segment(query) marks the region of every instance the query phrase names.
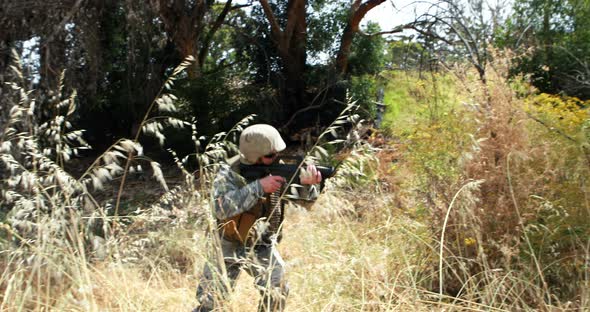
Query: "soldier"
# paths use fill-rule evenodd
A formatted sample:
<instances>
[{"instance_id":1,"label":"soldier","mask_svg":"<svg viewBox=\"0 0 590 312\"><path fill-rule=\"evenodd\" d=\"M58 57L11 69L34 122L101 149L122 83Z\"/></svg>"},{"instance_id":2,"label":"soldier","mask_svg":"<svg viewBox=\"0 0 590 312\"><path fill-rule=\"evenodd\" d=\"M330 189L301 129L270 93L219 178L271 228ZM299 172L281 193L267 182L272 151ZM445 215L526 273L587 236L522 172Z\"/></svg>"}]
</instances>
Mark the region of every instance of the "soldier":
<instances>
[{"instance_id":1,"label":"soldier","mask_svg":"<svg viewBox=\"0 0 590 312\"><path fill-rule=\"evenodd\" d=\"M284 263L276 247L276 243L280 240L280 232L284 208L284 200L277 204L277 195L287 181L281 176L268 176L248 183L239 173L239 162L249 165L256 164L271 165L277 160L277 156L286 146L278 131L270 125L258 124L245 128L241 135L239 142L240 155L232 158L222 165L213 183L213 192L214 210L221 236L218 256L206 263L196 293L201 305L192 311L211 311L221 306L220 299L226 297L242 269L249 273L255 280L261 295L261 299L258 307L259 311L283 311L289 290L284 275ZM309 186L322 182L322 175L313 164L307 164L307 170L303 170L300 176L301 184L307 185L299 196L309 200L317 198L317 193L310 191L316 189ZM224 267L218 260L222 255ZM272 221L278 219L278 224Z\"/></svg>"}]
</instances>

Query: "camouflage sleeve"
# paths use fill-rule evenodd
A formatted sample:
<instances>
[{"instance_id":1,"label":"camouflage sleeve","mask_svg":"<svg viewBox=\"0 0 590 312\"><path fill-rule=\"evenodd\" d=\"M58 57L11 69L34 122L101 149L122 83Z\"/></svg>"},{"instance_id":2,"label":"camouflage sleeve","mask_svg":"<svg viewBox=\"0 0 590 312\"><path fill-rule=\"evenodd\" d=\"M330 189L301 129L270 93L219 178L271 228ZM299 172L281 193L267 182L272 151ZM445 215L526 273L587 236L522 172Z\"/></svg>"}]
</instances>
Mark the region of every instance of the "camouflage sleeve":
<instances>
[{"instance_id":1,"label":"camouflage sleeve","mask_svg":"<svg viewBox=\"0 0 590 312\"><path fill-rule=\"evenodd\" d=\"M251 209L264 194L262 187L259 181L257 180L247 184L244 179L240 177L237 173L233 172L229 166L223 166L220 170L215 179L213 185L213 196L215 204L215 215L217 219L222 220L229 218Z\"/></svg>"}]
</instances>

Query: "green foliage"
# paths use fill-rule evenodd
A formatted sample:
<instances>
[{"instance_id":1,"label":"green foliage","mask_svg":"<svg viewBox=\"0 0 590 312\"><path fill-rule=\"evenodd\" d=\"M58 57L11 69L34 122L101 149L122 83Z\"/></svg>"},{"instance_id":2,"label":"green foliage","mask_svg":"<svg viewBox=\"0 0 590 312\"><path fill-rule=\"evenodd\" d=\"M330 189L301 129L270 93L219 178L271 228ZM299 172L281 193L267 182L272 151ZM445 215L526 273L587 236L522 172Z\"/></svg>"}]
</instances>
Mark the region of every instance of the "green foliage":
<instances>
[{"instance_id":1,"label":"green foliage","mask_svg":"<svg viewBox=\"0 0 590 312\"><path fill-rule=\"evenodd\" d=\"M590 228L588 224L588 184L590 178L587 130L588 103L575 98L532 93L523 81L514 79L509 85L497 62L489 70L487 86L477 87L477 75L466 74L457 80L435 74L436 79L419 80L416 74L389 73L390 80L385 95L388 111L385 122L389 132L402 142L401 160L389 171L403 181L404 198L414 210L425 211L433 236L437 241L444 225L445 235L442 248L442 270L443 282L434 279L434 289L467 298L496 298L497 293L489 294L490 289L516 287L526 280L526 295L511 298L517 306L537 307L566 301L585 295L580 289L586 282L587 269L584 265ZM477 103L485 103L487 97L482 88L487 88L493 110L484 113ZM489 270L498 268L508 272L518 272L517 276L497 275ZM494 56L496 62L502 60L498 54ZM439 281L443 288L438 290Z\"/></svg>"},{"instance_id":2,"label":"green foliage","mask_svg":"<svg viewBox=\"0 0 590 312\"><path fill-rule=\"evenodd\" d=\"M312 13L309 17L308 25L309 31L307 45L309 58L320 58L323 54L334 55L338 47L335 43L335 38L338 38L338 34L343 31L348 14L348 9L346 5L337 5L325 6L325 3L320 6L318 1L313 1L319 8Z\"/></svg>"},{"instance_id":3,"label":"green foliage","mask_svg":"<svg viewBox=\"0 0 590 312\"><path fill-rule=\"evenodd\" d=\"M377 98L377 91L380 86L377 76L384 68L385 40L379 36L370 36L357 34L353 41L353 45L349 61L350 82L348 91L350 96L356 101L360 107L363 118L372 119L376 118L376 107L375 102ZM364 31L368 33L374 33L380 31L379 25L375 23L369 22Z\"/></svg>"},{"instance_id":4,"label":"green foliage","mask_svg":"<svg viewBox=\"0 0 590 312\"><path fill-rule=\"evenodd\" d=\"M363 118L368 119L374 119L376 116L376 109L375 100L377 92L377 82L375 77L371 75L364 75L360 76L351 76L351 85L349 91L349 95L357 102L360 107Z\"/></svg>"},{"instance_id":5,"label":"green foliage","mask_svg":"<svg viewBox=\"0 0 590 312\"><path fill-rule=\"evenodd\" d=\"M520 0L515 3L513 14L503 30L503 34L499 34L497 42L502 47L530 48L534 49L530 54L521 58L519 63L513 70L513 72L531 74L533 84L543 92L554 93L564 92L569 95L586 99L590 98L590 71L588 66L590 51L590 7L587 1L580 0L552 1Z\"/></svg>"},{"instance_id":6,"label":"green foliage","mask_svg":"<svg viewBox=\"0 0 590 312\"><path fill-rule=\"evenodd\" d=\"M408 42L400 40L401 41L392 41L387 43L387 52L386 63L389 68L405 70L418 70L423 63L423 59L429 59L428 53L421 44L413 41Z\"/></svg>"},{"instance_id":7,"label":"green foliage","mask_svg":"<svg viewBox=\"0 0 590 312\"><path fill-rule=\"evenodd\" d=\"M148 5L136 9L121 3L108 3L99 21L101 30L95 35L100 38L86 38L83 33L72 33L70 37L83 42L97 40L96 45L88 48L97 49L83 52L77 64L80 68L70 72L78 75L78 69L86 74L79 78L71 77L70 85L78 89L80 102L79 124L88 130L88 138L100 145L110 145L116 137L133 135L137 130L136 126L143 113L157 93L165 72L172 70L174 65L182 61L171 46L165 44L165 38L160 24L151 22L155 17ZM73 50L87 48L84 44L74 45ZM129 19L129 14L136 14L136 19Z\"/></svg>"},{"instance_id":8,"label":"green foliage","mask_svg":"<svg viewBox=\"0 0 590 312\"><path fill-rule=\"evenodd\" d=\"M209 124L214 128L207 132L209 136L222 130L215 125L220 125L224 118L227 118L229 112L233 111L238 104L234 97L233 90L229 89L227 78L223 73L208 75L203 79L182 81L182 86L178 93L180 98L185 100L182 109L184 115L194 116L199 124Z\"/></svg>"},{"instance_id":9,"label":"green foliage","mask_svg":"<svg viewBox=\"0 0 590 312\"><path fill-rule=\"evenodd\" d=\"M444 116L453 110L461 99L454 81L450 75L443 75L436 73L427 73L423 78L415 72L397 71L390 71L383 74L387 83L385 87L385 93L383 102L386 106L386 112L383 121L383 127L385 131L392 132L396 134L409 135L411 129L418 119L425 118L425 120L436 120L439 116Z\"/></svg>"},{"instance_id":10,"label":"green foliage","mask_svg":"<svg viewBox=\"0 0 590 312\"><path fill-rule=\"evenodd\" d=\"M353 75L359 76L365 74L376 74L383 70L385 58L384 59L385 47L385 39L381 36L370 36L358 34L354 38L349 61L349 72ZM376 33L381 31L380 27L377 23L369 22L363 29L364 32L369 33Z\"/></svg>"}]
</instances>

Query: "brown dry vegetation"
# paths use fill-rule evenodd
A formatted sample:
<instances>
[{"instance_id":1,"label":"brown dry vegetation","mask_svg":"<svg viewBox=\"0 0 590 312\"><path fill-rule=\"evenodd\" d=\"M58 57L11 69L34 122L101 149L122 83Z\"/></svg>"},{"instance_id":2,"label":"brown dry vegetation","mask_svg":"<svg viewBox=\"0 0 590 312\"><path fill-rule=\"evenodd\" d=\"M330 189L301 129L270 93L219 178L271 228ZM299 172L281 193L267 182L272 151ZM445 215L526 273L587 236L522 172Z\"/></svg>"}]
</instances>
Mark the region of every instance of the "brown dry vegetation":
<instances>
[{"instance_id":1,"label":"brown dry vegetation","mask_svg":"<svg viewBox=\"0 0 590 312\"><path fill-rule=\"evenodd\" d=\"M390 122L386 129L347 145L346 158L337 176L329 181L324 192L310 210L290 204L280 249L286 261L290 290L287 311L442 311L587 310L589 306L589 174L587 108L571 109L571 114L543 105L542 98L527 106L536 95L523 80L506 78L510 55L496 54L488 72L488 85L483 85L465 68L456 68L448 75L436 74L427 82L406 75L403 80L391 73L391 83L405 90L414 104ZM165 192L162 182L166 176L157 166L151 168L163 195L154 199L153 182L135 182L131 174L126 189L141 187L147 200L129 202L117 192L123 167L134 168L146 157L136 140L122 140L102 155L84 176L76 178L60 169L69 154L63 153L68 131L63 122L51 124L54 151L43 157L43 132L30 132L35 120L26 116L32 105L26 90L16 83L10 126L2 129L2 207L5 214L3 221L0 286L1 310L136 311L188 311L197 304L193 293L211 242L207 181L218 160L235 151L226 133L214 138L196 158L201 166L198 182L179 159L176 183ZM242 273L225 311L255 311L258 295L250 277ZM111 190L113 200L105 205L95 200L103 189ZM117 197L122 201L122 218L114 214ZM171 96L155 102L170 110ZM547 126L558 112L565 127L558 123ZM239 131L250 118L229 131ZM69 101L63 101L64 114L69 111ZM160 136L158 127L145 128ZM72 135L67 142L72 146L77 136ZM315 149L320 158L324 149Z\"/></svg>"}]
</instances>

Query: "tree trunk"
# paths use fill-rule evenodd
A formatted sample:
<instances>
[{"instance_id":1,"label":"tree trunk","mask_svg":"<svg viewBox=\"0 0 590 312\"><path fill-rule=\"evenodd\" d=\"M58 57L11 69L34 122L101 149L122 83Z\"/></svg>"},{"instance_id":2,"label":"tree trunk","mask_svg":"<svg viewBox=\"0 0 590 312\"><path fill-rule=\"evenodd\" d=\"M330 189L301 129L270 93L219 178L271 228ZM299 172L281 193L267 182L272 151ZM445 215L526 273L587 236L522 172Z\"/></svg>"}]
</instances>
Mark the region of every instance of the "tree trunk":
<instances>
[{"instance_id":1,"label":"tree trunk","mask_svg":"<svg viewBox=\"0 0 590 312\"><path fill-rule=\"evenodd\" d=\"M285 109L284 120L306 105L305 97L306 87L304 76L305 72L306 58L306 46L307 34L306 30L307 26L306 22L305 3L303 0L294 0L293 5L297 6L293 11L292 18L296 19L294 32L291 38L288 51L288 59L283 60L285 68L284 73L286 77L285 82L285 89L282 93L285 98L282 100Z\"/></svg>"},{"instance_id":2,"label":"tree trunk","mask_svg":"<svg viewBox=\"0 0 590 312\"><path fill-rule=\"evenodd\" d=\"M46 92L51 92L57 90L60 77L66 63L65 59L66 49L66 36L65 32L54 34L53 38L47 41L42 37L40 44L40 87Z\"/></svg>"},{"instance_id":3,"label":"tree trunk","mask_svg":"<svg viewBox=\"0 0 590 312\"><path fill-rule=\"evenodd\" d=\"M306 88L304 76L305 72L306 58L307 22L306 24L306 0L289 0L287 7L287 22L285 28L282 30L271 9L267 0L259 0L270 25L272 38L281 60L282 66L283 80L280 87L281 99L281 115L279 119L282 121L288 120L291 115L306 105L305 94Z\"/></svg>"},{"instance_id":4,"label":"tree trunk","mask_svg":"<svg viewBox=\"0 0 590 312\"><path fill-rule=\"evenodd\" d=\"M168 35L174 43L178 51L183 59L192 55L195 59L188 71L189 77L195 79L201 77L201 65L198 61L203 59L199 54L198 44L204 27L203 21L205 14L209 9L209 5L203 0L196 0L194 3L183 0L174 0L170 1L164 0L152 0L151 4L155 11L160 15Z\"/></svg>"},{"instance_id":5,"label":"tree trunk","mask_svg":"<svg viewBox=\"0 0 590 312\"><path fill-rule=\"evenodd\" d=\"M6 79L8 75L7 70L10 63L10 57L9 42L0 36L0 107L5 108L0 110L0 132L4 133L6 123L7 123L9 113L9 109L5 109L10 106L8 104L8 100L6 94L9 87L5 85Z\"/></svg>"},{"instance_id":6,"label":"tree trunk","mask_svg":"<svg viewBox=\"0 0 590 312\"><path fill-rule=\"evenodd\" d=\"M84 82L83 86L86 97L85 101L92 107L96 106L98 93L97 95L103 64L103 48L102 43L103 37L101 27L97 27L101 22L105 8L103 3L99 1L88 2L86 9L86 18L80 20L78 27L80 32L86 34L80 37L86 53L87 66L86 70L82 78Z\"/></svg>"},{"instance_id":7,"label":"tree trunk","mask_svg":"<svg viewBox=\"0 0 590 312\"><path fill-rule=\"evenodd\" d=\"M543 36L542 42L543 44L543 48L545 52L544 57L544 64L551 64L553 56L552 49L553 39L551 35L552 30L551 29L551 23L550 23L552 16L553 9L553 5L552 0L545 0L543 7L543 22L542 26ZM553 87L553 83L552 83L551 87Z\"/></svg>"}]
</instances>

